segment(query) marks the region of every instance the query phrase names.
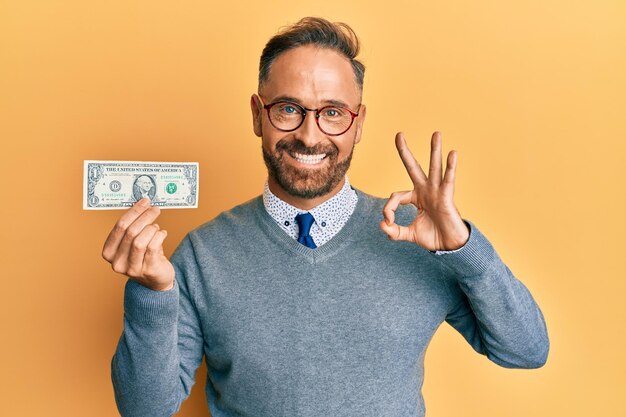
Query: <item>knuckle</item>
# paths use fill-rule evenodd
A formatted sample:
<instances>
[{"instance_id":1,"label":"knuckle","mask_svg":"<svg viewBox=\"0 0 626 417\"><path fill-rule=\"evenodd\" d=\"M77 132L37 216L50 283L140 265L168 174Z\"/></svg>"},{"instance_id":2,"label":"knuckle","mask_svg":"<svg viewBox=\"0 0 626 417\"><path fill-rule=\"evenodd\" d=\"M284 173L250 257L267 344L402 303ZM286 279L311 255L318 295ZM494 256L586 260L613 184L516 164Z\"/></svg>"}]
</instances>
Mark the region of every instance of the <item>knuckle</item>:
<instances>
[{"instance_id":1,"label":"knuckle","mask_svg":"<svg viewBox=\"0 0 626 417\"><path fill-rule=\"evenodd\" d=\"M127 271L126 275L133 277L138 277L141 275L140 271L137 271L137 269L133 267L130 267Z\"/></svg>"},{"instance_id":2,"label":"knuckle","mask_svg":"<svg viewBox=\"0 0 626 417\"><path fill-rule=\"evenodd\" d=\"M102 258L108 262L110 262L112 261L112 257L108 252L106 249L104 249L101 254Z\"/></svg>"},{"instance_id":3,"label":"knuckle","mask_svg":"<svg viewBox=\"0 0 626 417\"><path fill-rule=\"evenodd\" d=\"M125 265L123 265L119 262L113 262L111 265L112 268L114 272L122 274L124 274L126 271Z\"/></svg>"},{"instance_id":4,"label":"knuckle","mask_svg":"<svg viewBox=\"0 0 626 417\"><path fill-rule=\"evenodd\" d=\"M146 250L147 244L142 241L138 240L140 239L135 239L131 245L131 251L136 252L142 252Z\"/></svg>"},{"instance_id":5,"label":"knuckle","mask_svg":"<svg viewBox=\"0 0 626 417\"><path fill-rule=\"evenodd\" d=\"M119 219L117 223L114 225L113 232L116 233L121 233L125 232L129 225L123 218L121 219Z\"/></svg>"},{"instance_id":6,"label":"knuckle","mask_svg":"<svg viewBox=\"0 0 626 417\"><path fill-rule=\"evenodd\" d=\"M137 227L130 227L126 230L125 237L128 240L134 240L138 235L140 231Z\"/></svg>"}]
</instances>

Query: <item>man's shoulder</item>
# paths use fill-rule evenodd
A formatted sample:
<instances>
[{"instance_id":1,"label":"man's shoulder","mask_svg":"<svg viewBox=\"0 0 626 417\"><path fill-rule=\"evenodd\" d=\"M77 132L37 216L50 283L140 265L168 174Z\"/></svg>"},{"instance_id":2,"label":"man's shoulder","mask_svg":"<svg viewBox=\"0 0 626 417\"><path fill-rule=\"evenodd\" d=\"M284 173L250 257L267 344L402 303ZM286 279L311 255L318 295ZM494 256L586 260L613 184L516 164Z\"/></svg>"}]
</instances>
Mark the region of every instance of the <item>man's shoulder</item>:
<instances>
[{"instance_id":1,"label":"man's shoulder","mask_svg":"<svg viewBox=\"0 0 626 417\"><path fill-rule=\"evenodd\" d=\"M177 247L171 258L172 263L181 265L186 264L190 261L199 262L199 256L204 263L212 255L219 256L230 253L238 253L242 241L247 238L246 234L257 229L263 214L257 212L263 209L261 196L256 196L228 210L222 212L212 219L189 231Z\"/></svg>"}]
</instances>

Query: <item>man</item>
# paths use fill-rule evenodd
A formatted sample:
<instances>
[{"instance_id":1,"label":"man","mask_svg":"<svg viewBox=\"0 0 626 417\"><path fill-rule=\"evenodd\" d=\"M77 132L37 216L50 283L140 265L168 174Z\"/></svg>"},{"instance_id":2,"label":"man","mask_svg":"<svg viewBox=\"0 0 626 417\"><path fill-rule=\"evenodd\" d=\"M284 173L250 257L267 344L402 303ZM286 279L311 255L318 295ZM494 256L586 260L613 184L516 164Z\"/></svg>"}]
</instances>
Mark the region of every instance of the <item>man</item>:
<instances>
[{"instance_id":1,"label":"man","mask_svg":"<svg viewBox=\"0 0 626 417\"><path fill-rule=\"evenodd\" d=\"M156 187L153 179L146 175L140 175L135 181L133 185L133 197L138 201L143 198L147 198L152 201L156 193Z\"/></svg>"},{"instance_id":2,"label":"man","mask_svg":"<svg viewBox=\"0 0 626 417\"><path fill-rule=\"evenodd\" d=\"M237 206L189 233L168 262L161 245L167 234L154 223L160 212L143 199L121 217L104 244L103 255L116 272L129 276L125 290L124 330L112 362L112 375L118 408L123 416L169 416L176 412L189 394L197 368L205 355L208 369L206 392L212 416L424 416L425 410L421 391L425 350L437 327L445 320L459 331L475 350L501 366L531 368L542 366L547 358L548 340L543 316L527 289L515 278L474 224L461 218L452 201L457 153L451 151L442 177L440 133L433 134L428 176L411 154L402 134L396 135L396 145L415 189L392 194L386 202L350 186L346 174L355 144L360 141L367 108L361 102L364 66L356 60L359 40L348 26L308 17L269 40L261 57L258 93L250 98L254 133L262 139L262 152L269 172L263 195Z\"/></svg>"}]
</instances>

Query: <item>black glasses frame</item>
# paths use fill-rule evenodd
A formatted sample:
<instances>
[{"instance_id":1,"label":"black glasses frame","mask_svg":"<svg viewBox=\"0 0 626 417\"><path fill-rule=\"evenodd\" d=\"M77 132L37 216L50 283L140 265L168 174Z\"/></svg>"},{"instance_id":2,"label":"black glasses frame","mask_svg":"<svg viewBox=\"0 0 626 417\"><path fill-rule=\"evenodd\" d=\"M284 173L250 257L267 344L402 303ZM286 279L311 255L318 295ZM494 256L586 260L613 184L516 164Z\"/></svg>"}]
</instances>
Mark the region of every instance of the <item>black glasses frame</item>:
<instances>
[{"instance_id":1,"label":"black glasses frame","mask_svg":"<svg viewBox=\"0 0 626 417\"><path fill-rule=\"evenodd\" d=\"M275 102L266 105L263 98L259 96L264 109L267 111L268 118L273 127L284 132L291 132L296 130L301 127L305 120L308 112L315 112L315 118L318 128L325 134L331 136L338 136L347 132L353 124L355 118L360 114L345 107L331 105L316 109L310 109L296 103L289 101L283 100ZM272 107L280 103L292 105L297 108L302 110L301 113L303 116L300 123L294 129L283 129L276 126L272 120L270 113ZM340 108L347 111L351 115L351 119L350 123L345 130L339 133L327 133L320 125L319 120L321 112L328 108ZM359 112L360 108L361 104L359 104Z\"/></svg>"}]
</instances>

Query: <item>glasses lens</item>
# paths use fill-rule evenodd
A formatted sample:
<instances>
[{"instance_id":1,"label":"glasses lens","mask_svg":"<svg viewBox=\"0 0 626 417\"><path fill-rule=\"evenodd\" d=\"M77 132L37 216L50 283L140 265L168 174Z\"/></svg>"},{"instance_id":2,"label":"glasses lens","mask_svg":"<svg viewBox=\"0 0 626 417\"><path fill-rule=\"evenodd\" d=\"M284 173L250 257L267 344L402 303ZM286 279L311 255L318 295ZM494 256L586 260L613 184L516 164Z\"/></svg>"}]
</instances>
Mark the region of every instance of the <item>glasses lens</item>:
<instances>
[{"instance_id":1,"label":"glasses lens","mask_svg":"<svg viewBox=\"0 0 626 417\"><path fill-rule=\"evenodd\" d=\"M298 128L302 121L304 116L304 110L299 105L288 102L276 102L271 108L269 114L270 120L275 127L282 130L292 130Z\"/></svg>"},{"instance_id":2,"label":"glasses lens","mask_svg":"<svg viewBox=\"0 0 626 417\"><path fill-rule=\"evenodd\" d=\"M352 123L353 118L350 112L346 109L339 107L325 107L320 110L319 123L320 128L327 134L336 135L343 133L348 130Z\"/></svg>"}]
</instances>

